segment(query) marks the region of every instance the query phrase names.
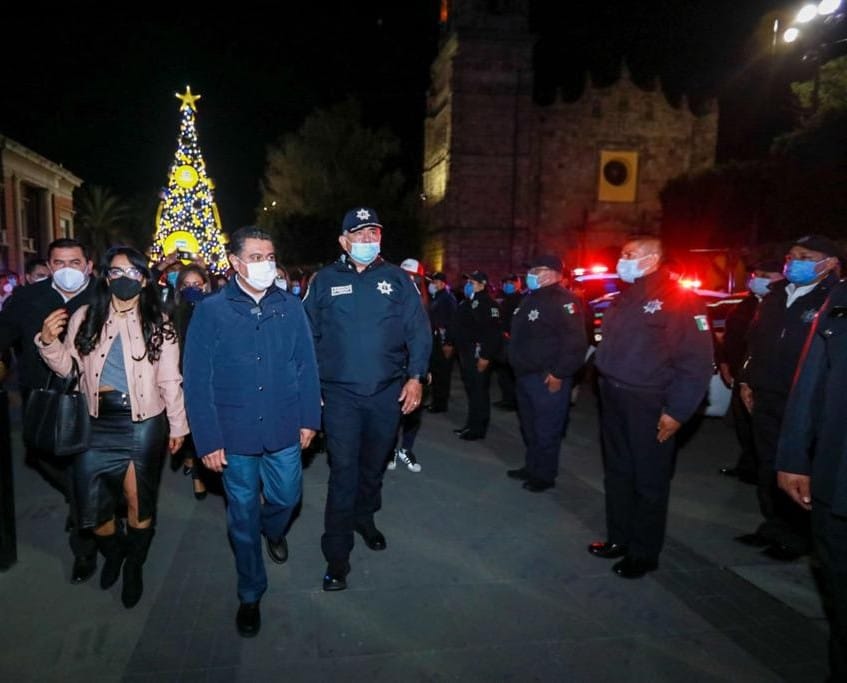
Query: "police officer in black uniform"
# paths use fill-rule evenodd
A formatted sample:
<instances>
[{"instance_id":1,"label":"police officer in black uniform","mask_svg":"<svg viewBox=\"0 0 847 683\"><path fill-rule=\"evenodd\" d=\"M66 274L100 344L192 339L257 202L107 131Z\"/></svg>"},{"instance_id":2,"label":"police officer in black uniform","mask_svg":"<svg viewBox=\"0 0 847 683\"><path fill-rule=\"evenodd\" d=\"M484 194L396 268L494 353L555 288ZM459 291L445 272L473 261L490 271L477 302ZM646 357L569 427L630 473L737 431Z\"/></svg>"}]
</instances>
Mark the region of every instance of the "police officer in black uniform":
<instances>
[{"instance_id":1,"label":"police officer in black uniform","mask_svg":"<svg viewBox=\"0 0 847 683\"><path fill-rule=\"evenodd\" d=\"M448 287L446 275L442 272L435 272L428 276L428 289L431 299L429 309L429 315L432 334L432 349L430 363L430 371L432 376L431 401L427 409L432 413L447 412L454 356L454 347L448 343L447 332L457 308L457 301Z\"/></svg>"},{"instance_id":2,"label":"police officer in black uniform","mask_svg":"<svg viewBox=\"0 0 847 683\"><path fill-rule=\"evenodd\" d=\"M468 399L468 413L465 425L454 432L463 440L477 440L485 437L490 419L490 384L491 362L500 354L501 342L500 309L487 292L488 277L484 272L474 271L466 276L464 291L465 297L458 306L449 337L454 341L459 357L463 382Z\"/></svg>"},{"instance_id":3,"label":"police officer in black uniform","mask_svg":"<svg viewBox=\"0 0 847 683\"><path fill-rule=\"evenodd\" d=\"M784 410L798 362L814 318L838 279L840 250L831 240L818 234L799 238L793 243L786 257L785 271L786 279L770 286L770 293L763 298L748 334L748 354L741 376L741 396L750 411L759 466L757 490L760 509L764 520L754 532L737 537L737 541L756 547L765 547L765 553L776 560L791 561L809 552L811 543L808 514L795 505L778 487L774 465Z\"/></svg>"},{"instance_id":4,"label":"police officer in black uniform","mask_svg":"<svg viewBox=\"0 0 847 683\"><path fill-rule=\"evenodd\" d=\"M563 267L560 259L553 255L542 255L535 259L527 276L528 294L519 305L511 321L509 359L516 376L518 415L526 449L524 466L507 472L509 477L524 480L523 488L533 492L540 492L554 486L558 468L560 445L569 412L573 377L583 364L587 347L583 314L575 297L561 285Z\"/></svg>"},{"instance_id":5,"label":"police officer in black uniform","mask_svg":"<svg viewBox=\"0 0 847 683\"><path fill-rule=\"evenodd\" d=\"M847 402L843 399L847 380L847 283L843 282L834 286L828 300L819 311L812 329L786 407L776 460L779 487L801 508L810 512L814 544L822 570L823 586L828 598L830 627L830 681L847 681L847 437Z\"/></svg>"},{"instance_id":6,"label":"police officer in black uniform","mask_svg":"<svg viewBox=\"0 0 847 683\"><path fill-rule=\"evenodd\" d=\"M344 215L339 243L345 253L334 263L320 270L313 278L303 304L312 325L324 403L323 419L330 461L330 475L325 512L325 531L320 542L328 565L323 580L324 591L345 590L355 529L371 550L384 550L387 540L375 525L374 516L381 504L381 488L387 454L394 448L400 416L419 408L431 350L429 326L418 289L403 270L379 258L382 227L373 208L357 207Z\"/></svg>"},{"instance_id":7,"label":"police officer in black uniform","mask_svg":"<svg viewBox=\"0 0 847 683\"><path fill-rule=\"evenodd\" d=\"M635 579L656 568L664 538L676 432L691 417L702 402L712 374L713 358L712 338L703 301L679 285L661 265L663 251L660 239L650 236L632 236L623 247L617 269L620 279L632 285L622 291L607 311L603 323L603 339L596 352L596 365L600 374L601 424L604 450L607 540L590 544L589 553L602 558L623 558L612 567L616 575Z\"/></svg>"},{"instance_id":8,"label":"police officer in black uniform","mask_svg":"<svg viewBox=\"0 0 847 683\"><path fill-rule=\"evenodd\" d=\"M515 373L509 361L509 353L510 331L512 318L516 310L520 305L524 295L520 287L520 279L516 274L512 273L503 277L501 284L503 296L500 304L503 345L501 356L495 366L496 375L501 394L501 400L493 404L500 409L513 411L517 409L517 399L515 383Z\"/></svg>"},{"instance_id":9,"label":"police officer in black uniform","mask_svg":"<svg viewBox=\"0 0 847 683\"><path fill-rule=\"evenodd\" d=\"M91 300L96 282L90 277L92 266L86 247L75 239L61 238L48 245L48 263L51 273L51 278L16 289L0 311L0 352L18 345L18 370L22 403L25 408L30 391L44 387L51 372L41 358L34 341L35 336L41 329L45 318L56 309L64 308L70 315ZM89 533L80 531L75 525L76 517L69 472L73 462L68 458L60 459L52 454L27 449L26 458L27 464L34 467L50 484L64 495L71 507L68 523L70 534L69 542L75 558L71 574L71 583L76 584L84 582L95 573L97 562L97 549L94 537Z\"/></svg>"}]
</instances>

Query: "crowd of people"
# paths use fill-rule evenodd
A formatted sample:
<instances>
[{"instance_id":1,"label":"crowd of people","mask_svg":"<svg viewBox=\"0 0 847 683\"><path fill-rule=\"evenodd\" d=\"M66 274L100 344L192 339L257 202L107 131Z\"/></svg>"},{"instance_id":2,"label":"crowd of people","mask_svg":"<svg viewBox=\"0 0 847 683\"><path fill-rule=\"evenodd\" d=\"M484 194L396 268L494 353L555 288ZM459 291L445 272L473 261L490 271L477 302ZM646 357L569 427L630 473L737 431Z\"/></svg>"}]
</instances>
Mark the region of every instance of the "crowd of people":
<instances>
[{"instance_id":1,"label":"crowd of people","mask_svg":"<svg viewBox=\"0 0 847 683\"><path fill-rule=\"evenodd\" d=\"M491 374L500 386L499 408L516 411L526 449L523 465L504 473L532 494L555 488L573 393L589 354L583 301L565 286L565 266L555 254L540 254L529 263L525 277L507 273L496 293L485 271L466 273L460 297L455 297L445 272L427 272L416 258L394 266L380 257L383 228L374 209L356 206L342 218L338 240L341 256L308 278L293 278L280 263L270 234L251 226L230 236L228 274L211 274L199 259L186 263L173 254L153 266L135 249L115 245L95 267L85 245L67 237L52 242L45 259L27 263L24 286L9 288L0 311L0 353L13 353L23 402L53 374L78 373L92 423L89 448L68 460L27 447L26 460L64 495L69 507L67 528L74 559L70 581L81 584L95 574L102 554L101 587L107 590L121 579L122 602L132 608L143 595L143 569L154 534L161 461L170 453L191 478L194 496L201 501L215 476L225 491L227 525L237 567L237 632L251 637L261 630L260 602L268 584L261 546L275 564L288 559L286 534L302 492L302 452L320 440L328 451L329 475L321 546L326 562L322 585L327 592L346 589L356 534L372 551L385 551L388 541L376 524L384 474L402 465L414 474L423 471L414 443L424 414L447 412L455 360L467 398L467 416L455 436L466 441L486 439L491 415ZM832 671L847 672L847 456L839 391L847 332L840 249L832 240L814 234L794 241L783 262L751 263L748 296L729 316L722 342L717 349L703 301L674 281L658 237L634 234L623 245L616 271L625 285L603 318L603 339L592 359L597 372L606 498L606 536L586 547L594 557L614 560L616 575L635 580L658 568L664 537L677 434L702 404L716 361L733 394L731 411L741 449L739 462L720 471L756 484L763 520L759 528L736 539L786 561L814 551L821 558L832 601Z\"/></svg>"}]
</instances>

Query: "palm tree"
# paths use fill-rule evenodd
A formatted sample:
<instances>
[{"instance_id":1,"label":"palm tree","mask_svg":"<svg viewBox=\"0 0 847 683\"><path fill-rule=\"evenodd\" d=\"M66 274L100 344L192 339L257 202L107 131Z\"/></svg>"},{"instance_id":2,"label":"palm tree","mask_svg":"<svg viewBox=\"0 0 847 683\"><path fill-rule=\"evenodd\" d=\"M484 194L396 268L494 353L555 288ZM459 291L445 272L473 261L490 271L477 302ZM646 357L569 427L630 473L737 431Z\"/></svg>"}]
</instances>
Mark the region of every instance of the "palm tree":
<instances>
[{"instance_id":1,"label":"palm tree","mask_svg":"<svg viewBox=\"0 0 847 683\"><path fill-rule=\"evenodd\" d=\"M117 195L107 188L95 185L84 185L74 203L77 209L77 237L91 249L97 256L101 256L112 244L127 242L129 206Z\"/></svg>"}]
</instances>

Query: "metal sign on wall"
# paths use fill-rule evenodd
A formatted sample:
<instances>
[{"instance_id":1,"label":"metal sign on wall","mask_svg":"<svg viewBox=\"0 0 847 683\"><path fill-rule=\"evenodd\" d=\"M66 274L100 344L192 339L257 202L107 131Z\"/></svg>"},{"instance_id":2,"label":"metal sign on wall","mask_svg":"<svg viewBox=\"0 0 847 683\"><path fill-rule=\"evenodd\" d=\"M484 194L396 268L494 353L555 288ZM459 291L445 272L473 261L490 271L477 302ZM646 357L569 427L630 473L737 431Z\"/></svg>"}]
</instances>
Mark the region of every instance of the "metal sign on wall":
<instances>
[{"instance_id":1,"label":"metal sign on wall","mask_svg":"<svg viewBox=\"0 0 847 683\"><path fill-rule=\"evenodd\" d=\"M606 202L635 202L637 193L638 151L601 150L600 155L598 190L598 200Z\"/></svg>"}]
</instances>

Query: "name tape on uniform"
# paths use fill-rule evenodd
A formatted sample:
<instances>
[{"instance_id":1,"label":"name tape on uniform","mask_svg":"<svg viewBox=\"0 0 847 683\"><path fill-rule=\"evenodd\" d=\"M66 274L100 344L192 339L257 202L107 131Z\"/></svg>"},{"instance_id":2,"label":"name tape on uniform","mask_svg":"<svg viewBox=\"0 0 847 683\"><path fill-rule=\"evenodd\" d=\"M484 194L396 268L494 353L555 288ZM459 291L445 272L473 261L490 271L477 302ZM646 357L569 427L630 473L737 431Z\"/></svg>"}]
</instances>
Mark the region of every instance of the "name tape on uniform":
<instances>
[{"instance_id":1,"label":"name tape on uniform","mask_svg":"<svg viewBox=\"0 0 847 683\"><path fill-rule=\"evenodd\" d=\"M336 296L348 294L352 294L353 289L352 284L341 286L335 286L331 288L331 296Z\"/></svg>"}]
</instances>

